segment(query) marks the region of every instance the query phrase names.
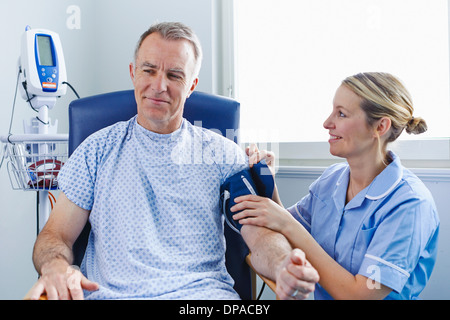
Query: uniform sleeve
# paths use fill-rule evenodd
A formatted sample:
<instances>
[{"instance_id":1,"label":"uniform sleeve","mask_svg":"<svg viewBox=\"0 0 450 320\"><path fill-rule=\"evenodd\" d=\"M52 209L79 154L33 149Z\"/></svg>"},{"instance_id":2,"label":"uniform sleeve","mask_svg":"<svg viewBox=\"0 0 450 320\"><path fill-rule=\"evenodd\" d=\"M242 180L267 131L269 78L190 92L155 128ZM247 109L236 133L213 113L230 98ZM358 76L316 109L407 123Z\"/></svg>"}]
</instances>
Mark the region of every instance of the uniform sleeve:
<instances>
[{"instance_id":1,"label":"uniform sleeve","mask_svg":"<svg viewBox=\"0 0 450 320\"><path fill-rule=\"evenodd\" d=\"M321 176L312 183L309 188L309 193L294 205L287 209L296 220L298 221L311 233L312 222L315 212L321 212L324 210L328 211L326 202L324 200L332 198L332 189L336 184L336 180L341 175L341 171L346 169L347 165L344 163L338 163L325 169Z\"/></svg>"},{"instance_id":2,"label":"uniform sleeve","mask_svg":"<svg viewBox=\"0 0 450 320\"><path fill-rule=\"evenodd\" d=\"M376 227L361 231L369 245L358 273L391 288L396 292L400 293L411 274L415 270L414 276L424 286L434 266L436 255L437 236L439 224L434 206L426 200L412 199L394 208L386 218Z\"/></svg>"},{"instance_id":3,"label":"uniform sleeve","mask_svg":"<svg viewBox=\"0 0 450 320\"><path fill-rule=\"evenodd\" d=\"M314 209L317 204L317 202L321 202L321 200L317 198L316 194L317 192L318 186L320 182L320 177L309 187L309 193L294 205L288 208L287 211L290 212L293 217L304 226L309 233L311 233L311 225L312 217Z\"/></svg>"}]
</instances>

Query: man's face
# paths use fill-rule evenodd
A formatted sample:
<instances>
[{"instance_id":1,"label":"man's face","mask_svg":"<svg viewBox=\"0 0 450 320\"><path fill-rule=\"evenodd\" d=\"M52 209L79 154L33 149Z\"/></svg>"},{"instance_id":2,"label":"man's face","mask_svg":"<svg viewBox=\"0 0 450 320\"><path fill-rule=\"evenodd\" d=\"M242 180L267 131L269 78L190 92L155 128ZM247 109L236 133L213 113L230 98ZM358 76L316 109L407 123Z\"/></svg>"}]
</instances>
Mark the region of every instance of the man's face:
<instances>
[{"instance_id":1,"label":"man's face","mask_svg":"<svg viewBox=\"0 0 450 320\"><path fill-rule=\"evenodd\" d=\"M145 128L157 133L166 134L176 131L181 125L185 101L194 90L198 82L198 78L194 77L195 59L193 45L186 40L165 40L157 33L152 33L143 41L136 58L136 65L130 64L130 75L134 85L138 114L137 119L139 124Z\"/></svg>"}]
</instances>

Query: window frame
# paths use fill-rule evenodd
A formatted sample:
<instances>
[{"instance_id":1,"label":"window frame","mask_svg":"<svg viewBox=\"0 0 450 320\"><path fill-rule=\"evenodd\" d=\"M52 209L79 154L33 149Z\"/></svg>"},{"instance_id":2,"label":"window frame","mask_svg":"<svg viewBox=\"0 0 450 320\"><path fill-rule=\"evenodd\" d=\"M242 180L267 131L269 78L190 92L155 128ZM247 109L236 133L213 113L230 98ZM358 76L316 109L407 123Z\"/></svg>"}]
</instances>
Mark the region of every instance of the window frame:
<instances>
[{"instance_id":1,"label":"window frame","mask_svg":"<svg viewBox=\"0 0 450 320\"><path fill-rule=\"evenodd\" d=\"M236 99L238 90L236 72L238 62L236 58L236 41L234 35L237 28L234 18L235 12L234 0L214 0L213 14L217 31L214 35L217 37L213 52L216 68L213 77L216 81L214 88L214 93ZM395 152L406 166L411 165L417 168L450 168L450 137L422 139L418 138L399 140L389 145L388 149ZM332 156L329 152L329 143L322 141L312 141L308 142L281 142L277 143L257 142L263 146L267 146L278 155L279 165L284 166L314 166L318 163L328 164L343 161L343 159ZM448 27L450 36L450 0L448 0Z\"/></svg>"}]
</instances>

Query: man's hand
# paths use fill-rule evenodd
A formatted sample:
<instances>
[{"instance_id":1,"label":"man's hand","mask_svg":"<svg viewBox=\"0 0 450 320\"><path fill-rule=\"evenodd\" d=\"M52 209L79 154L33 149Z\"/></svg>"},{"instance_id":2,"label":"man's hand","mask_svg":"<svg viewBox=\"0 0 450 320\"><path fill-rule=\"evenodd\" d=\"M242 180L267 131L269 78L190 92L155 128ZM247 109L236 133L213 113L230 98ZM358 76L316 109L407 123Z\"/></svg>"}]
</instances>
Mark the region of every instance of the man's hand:
<instances>
[{"instance_id":1,"label":"man's hand","mask_svg":"<svg viewBox=\"0 0 450 320\"><path fill-rule=\"evenodd\" d=\"M309 294L315 291L315 285L319 280L319 274L306 259L304 252L299 249L293 249L289 255L285 259L277 275L276 282L277 286L276 293L279 299L284 300L302 300L308 298Z\"/></svg>"},{"instance_id":2,"label":"man's hand","mask_svg":"<svg viewBox=\"0 0 450 320\"><path fill-rule=\"evenodd\" d=\"M25 298L25 299L36 300L40 299L43 294L45 294L49 300L84 300L83 289L90 291L98 290L99 286L98 284L89 280L79 271L78 267L74 266L64 265L64 263L54 263L51 267L52 272L47 272L41 276L41 277L31 289Z\"/></svg>"},{"instance_id":3,"label":"man's hand","mask_svg":"<svg viewBox=\"0 0 450 320\"><path fill-rule=\"evenodd\" d=\"M37 282L28 293L25 299L39 299L45 293L48 299L82 299L83 295L82 288L91 291L98 289L98 284L92 282L85 278L79 271L74 272L74 268L70 265L73 260L72 246L80 234L87 222L89 217L89 211L79 207L68 199L63 192L61 192L46 224L38 236L34 247L33 256L33 261L36 269L41 276Z\"/></svg>"}]
</instances>

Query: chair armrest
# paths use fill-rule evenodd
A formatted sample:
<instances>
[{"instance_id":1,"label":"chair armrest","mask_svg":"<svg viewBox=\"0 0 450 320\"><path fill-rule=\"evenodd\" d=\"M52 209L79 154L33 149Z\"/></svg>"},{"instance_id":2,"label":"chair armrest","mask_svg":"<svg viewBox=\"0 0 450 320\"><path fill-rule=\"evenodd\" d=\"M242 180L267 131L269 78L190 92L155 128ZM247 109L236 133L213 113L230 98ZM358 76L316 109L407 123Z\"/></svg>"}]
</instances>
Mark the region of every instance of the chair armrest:
<instances>
[{"instance_id":1,"label":"chair armrest","mask_svg":"<svg viewBox=\"0 0 450 320\"><path fill-rule=\"evenodd\" d=\"M30 296L31 294L31 290L32 290L31 288L29 292L27 292L27 293L23 299L24 300L31 300ZM48 300L46 293L43 293L39 298L38 300Z\"/></svg>"},{"instance_id":2,"label":"chair armrest","mask_svg":"<svg viewBox=\"0 0 450 320\"><path fill-rule=\"evenodd\" d=\"M251 252L246 258L246 262L254 273L260 277L273 292L276 292L276 283L273 281L263 276L255 270L251 263ZM44 293L40 296L39 300L47 300L47 296L46 293ZM24 298L24 300L30 300L30 295L31 289L26 295Z\"/></svg>"},{"instance_id":3,"label":"chair armrest","mask_svg":"<svg viewBox=\"0 0 450 320\"><path fill-rule=\"evenodd\" d=\"M246 262L250 267L254 273L260 277L273 292L276 292L276 282L267 278L263 276L255 270L251 263L251 252L246 258Z\"/></svg>"}]
</instances>

